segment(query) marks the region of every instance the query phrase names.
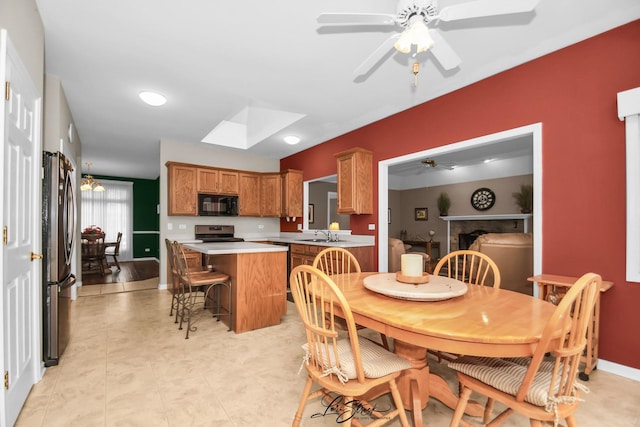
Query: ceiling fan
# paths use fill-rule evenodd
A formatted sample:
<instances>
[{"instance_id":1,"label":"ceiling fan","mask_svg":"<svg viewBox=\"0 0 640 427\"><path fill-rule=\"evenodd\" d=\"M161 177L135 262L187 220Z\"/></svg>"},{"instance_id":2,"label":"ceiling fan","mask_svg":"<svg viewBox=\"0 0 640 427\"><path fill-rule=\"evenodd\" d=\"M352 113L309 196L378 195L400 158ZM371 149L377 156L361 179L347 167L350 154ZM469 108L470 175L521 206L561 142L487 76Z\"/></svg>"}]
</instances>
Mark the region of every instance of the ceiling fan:
<instances>
[{"instance_id":1,"label":"ceiling fan","mask_svg":"<svg viewBox=\"0 0 640 427\"><path fill-rule=\"evenodd\" d=\"M438 12L438 0L398 0L397 14L379 13L321 13L316 20L322 24L351 25L388 25L401 27L402 31L392 35L388 38L363 61L353 72L357 76L365 74L384 57L393 48L403 53L410 53L413 49L415 54L429 50L444 69L448 70L458 67L462 60L434 27L441 21L448 22L482 17L529 12L533 11L539 0L477 0L445 7ZM418 73L414 64L414 74ZM412 49L413 44L416 48Z\"/></svg>"},{"instance_id":2,"label":"ceiling fan","mask_svg":"<svg viewBox=\"0 0 640 427\"><path fill-rule=\"evenodd\" d=\"M454 163L437 163L436 160L432 159L424 159L420 162L426 169L433 168L442 168L450 170L452 170L456 168L456 164Z\"/></svg>"}]
</instances>

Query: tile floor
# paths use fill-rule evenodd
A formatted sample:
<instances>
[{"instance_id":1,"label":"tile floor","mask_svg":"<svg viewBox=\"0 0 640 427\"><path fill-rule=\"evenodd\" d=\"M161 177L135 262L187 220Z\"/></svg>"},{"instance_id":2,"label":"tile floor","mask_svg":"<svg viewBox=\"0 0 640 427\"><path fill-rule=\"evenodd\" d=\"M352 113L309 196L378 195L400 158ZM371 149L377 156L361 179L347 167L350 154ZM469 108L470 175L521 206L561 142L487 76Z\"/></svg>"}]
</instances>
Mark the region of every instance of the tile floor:
<instances>
[{"instance_id":1,"label":"tile floor","mask_svg":"<svg viewBox=\"0 0 640 427\"><path fill-rule=\"evenodd\" d=\"M49 368L41 381L33 387L16 425L20 427L51 426L151 426L155 427L214 426L290 426L305 379L299 372L303 331L292 303L288 303L288 312L281 325L241 334L229 333L224 325L205 315L197 323L198 328L187 341L168 315L171 297L167 291L144 290L135 292L113 293L80 297L73 305L73 333L71 341L58 366ZM640 427L640 383L605 372L594 371L588 384L591 390L578 410L576 418L580 426ZM423 412L425 426L448 426L452 411L433 399ZM303 415L303 425L310 427L337 426L335 416L310 417L323 409L315 402ZM515 414L503 425L508 426L529 426L529 421ZM448 375L445 367L431 360L432 370ZM451 381L454 391L458 387Z\"/></svg>"},{"instance_id":2,"label":"tile floor","mask_svg":"<svg viewBox=\"0 0 640 427\"><path fill-rule=\"evenodd\" d=\"M131 282L119 282L103 284L87 285L78 288L78 297L86 296L99 295L124 292L137 291L142 290L157 289L159 281L158 277L150 279Z\"/></svg>"}]
</instances>

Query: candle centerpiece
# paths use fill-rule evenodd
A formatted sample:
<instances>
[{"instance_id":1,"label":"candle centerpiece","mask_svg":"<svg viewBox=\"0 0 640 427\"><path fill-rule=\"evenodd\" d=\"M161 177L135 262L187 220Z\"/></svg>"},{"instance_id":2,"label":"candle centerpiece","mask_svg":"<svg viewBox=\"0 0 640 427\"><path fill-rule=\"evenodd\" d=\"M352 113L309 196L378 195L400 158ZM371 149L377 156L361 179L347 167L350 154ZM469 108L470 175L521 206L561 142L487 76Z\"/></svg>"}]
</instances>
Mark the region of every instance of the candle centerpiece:
<instances>
[{"instance_id":1,"label":"candle centerpiece","mask_svg":"<svg viewBox=\"0 0 640 427\"><path fill-rule=\"evenodd\" d=\"M396 273L396 280L405 283L420 284L429 282L429 274L424 271L424 257L420 254L403 254L401 257L401 271Z\"/></svg>"}]
</instances>

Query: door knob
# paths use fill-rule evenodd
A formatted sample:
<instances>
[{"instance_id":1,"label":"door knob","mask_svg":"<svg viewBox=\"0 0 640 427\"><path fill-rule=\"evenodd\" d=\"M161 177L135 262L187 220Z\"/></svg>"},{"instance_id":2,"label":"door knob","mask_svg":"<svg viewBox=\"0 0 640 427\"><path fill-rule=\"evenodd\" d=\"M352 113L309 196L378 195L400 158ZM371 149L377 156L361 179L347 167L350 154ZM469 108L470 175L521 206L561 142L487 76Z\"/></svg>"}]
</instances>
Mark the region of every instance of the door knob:
<instances>
[{"instance_id":1,"label":"door knob","mask_svg":"<svg viewBox=\"0 0 640 427\"><path fill-rule=\"evenodd\" d=\"M41 254L37 254L31 251L30 256L31 261L38 259L42 259L43 257L43 255Z\"/></svg>"}]
</instances>

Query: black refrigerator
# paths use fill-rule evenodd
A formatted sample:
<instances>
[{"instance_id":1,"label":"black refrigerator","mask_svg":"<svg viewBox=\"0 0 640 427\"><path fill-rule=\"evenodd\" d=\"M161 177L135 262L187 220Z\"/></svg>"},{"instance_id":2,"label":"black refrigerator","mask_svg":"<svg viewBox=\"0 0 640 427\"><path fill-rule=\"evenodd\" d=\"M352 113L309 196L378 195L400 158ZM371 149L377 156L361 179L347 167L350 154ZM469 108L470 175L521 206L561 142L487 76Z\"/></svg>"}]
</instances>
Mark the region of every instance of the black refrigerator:
<instances>
[{"instance_id":1,"label":"black refrigerator","mask_svg":"<svg viewBox=\"0 0 640 427\"><path fill-rule=\"evenodd\" d=\"M60 357L68 344L70 336L70 317L71 289L77 280L71 272L71 262L73 253L76 221L76 214L72 178L73 167L62 153L43 152L43 214L42 218L43 274L42 286L43 304L43 359L45 366L57 365Z\"/></svg>"}]
</instances>

